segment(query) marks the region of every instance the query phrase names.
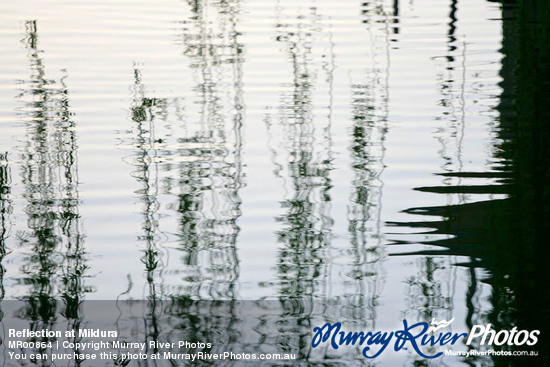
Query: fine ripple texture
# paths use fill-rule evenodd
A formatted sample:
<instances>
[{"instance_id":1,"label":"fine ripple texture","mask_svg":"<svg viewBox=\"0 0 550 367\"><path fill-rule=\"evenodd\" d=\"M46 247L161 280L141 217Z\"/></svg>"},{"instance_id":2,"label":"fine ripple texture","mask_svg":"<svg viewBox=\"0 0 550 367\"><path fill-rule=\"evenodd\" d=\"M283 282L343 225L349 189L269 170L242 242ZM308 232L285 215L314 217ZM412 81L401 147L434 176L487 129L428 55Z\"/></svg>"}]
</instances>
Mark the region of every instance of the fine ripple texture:
<instances>
[{"instance_id":1,"label":"fine ripple texture","mask_svg":"<svg viewBox=\"0 0 550 367\"><path fill-rule=\"evenodd\" d=\"M303 299L344 304L343 315L364 327L393 328L398 317L423 320L456 318L455 329L487 321L496 306L491 300L501 284L492 280L495 273L482 233L498 230L512 192L514 160L507 152L511 137L505 120L516 112L510 94L513 71L503 34L507 27L500 4L481 1L416 2L252 1L134 1L84 2L26 0L2 4L0 18L0 204L2 224L2 295L5 300L38 297L89 299L137 299L181 297L212 300Z\"/></svg>"}]
</instances>

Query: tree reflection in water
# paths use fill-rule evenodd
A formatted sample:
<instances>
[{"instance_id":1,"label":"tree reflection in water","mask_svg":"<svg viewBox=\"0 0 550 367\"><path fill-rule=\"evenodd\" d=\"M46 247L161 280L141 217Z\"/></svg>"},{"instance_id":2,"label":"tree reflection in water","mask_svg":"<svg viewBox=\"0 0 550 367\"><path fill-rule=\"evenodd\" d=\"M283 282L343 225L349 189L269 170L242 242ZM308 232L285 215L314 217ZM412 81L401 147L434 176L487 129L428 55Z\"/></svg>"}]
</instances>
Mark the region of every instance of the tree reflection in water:
<instances>
[{"instance_id":1,"label":"tree reflection in water","mask_svg":"<svg viewBox=\"0 0 550 367\"><path fill-rule=\"evenodd\" d=\"M550 118L547 107L550 85L550 41L548 34L550 8L547 4L518 1L503 3L503 57L501 71L503 88L498 107L499 116L494 133L498 137L493 144L494 161L487 172L466 172L456 169L440 173L444 179L455 178L459 184L430 187L418 187L419 191L450 195L505 194L505 198L461 203L446 206L410 208L405 212L445 218L429 222L390 223L396 226L432 228L431 235L446 235L447 238L424 242L443 248L413 252L427 258L447 256L469 260L456 265L469 267L470 283L466 296L467 325L492 323L494 330L509 330L516 326L520 330L541 330L539 341L532 349L539 351L539 359L531 357L524 362L519 357L513 361L542 364L548 363L548 313L549 296L545 282L549 277L546 256L550 230L549 196L550 178L547 161L550 132L547 122ZM491 311L487 314L479 314L476 298L479 280L491 286ZM490 183L482 185L463 184L462 180L481 179ZM505 345L494 349L526 350L527 346L511 346ZM510 365L508 360L496 357L492 362L496 365ZM478 280L476 268L486 270L488 275ZM468 363L474 365L478 359L473 358ZM480 345L473 345L469 348L478 349Z\"/></svg>"},{"instance_id":2,"label":"tree reflection in water","mask_svg":"<svg viewBox=\"0 0 550 367\"><path fill-rule=\"evenodd\" d=\"M381 4L371 4L363 12L370 39L372 63L362 71L365 82L351 85L353 120L350 151L353 172L352 191L348 208L348 229L352 243L342 248L333 243L333 220L331 190L333 186L333 138L332 125L335 58L330 19L325 19L315 4L297 6L278 2L276 9L276 39L280 44L291 69L291 82L280 84L280 104L277 110L269 106L265 121L275 167L274 174L282 182L286 195L280 203L285 213L275 219L282 225L277 233L280 246L277 263L279 298L288 311L277 332L291 344L300 345L300 358L309 358L310 327L319 316L324 320L346 320L350 327L359 330L368 330L375 325L377 300L381 291L381 259L385 256L382 244L380 216L383 183L380 178L383 168L384 141L387 130L388 73L389 25L392 21ZM344 285L341 289L333 289L331 284L335 275L344 278L335 281ZM324 357L332 363L337 363L332 351L326 349ZM351 259L352 263L339 264L333 256ZM315 306L322 310L322 316L317 313Z\"/></svg>"},{"instance_id":3,"label":"tree reflection in water","mask_svg":"<svg viewBox=\"0 0 550 367\"><path fill-rule=\"evenodd\" d=\"M332 221L330 212L331 164L332 157L331 148L330 115L320 122L313 110L312 99L319 72L326 72L327 83L331 83L329 69L324 71L312 46L320 37L327 37L327 32L319 33L321 17L313 5L303 15L289 16L284 6L278 3L276 17L276 39L285 51L292 70L292 81L282 85L281 102L278 113L266 115L266 120L271 148L276 166L275 175L284 180L285 189L288 193L280 204L286 214L275 218L284 227L276 234L281 245L277 260L279 298L286 311L277 328L279 338L285 338L285 344L299 346L299 358L306 358L309 352L307 325L311 324L312 305L326 296L327 267L325 261L330 241Z\"/></svg>"},{"instance_id":4,"label":"tree reflection in water","mask_svg":"<svg viewBox=\"0 0 550 367\"><path fill-rule=\"evenodd\" d=\"M12 211L12 201L10 196L11 192L11 171L8 159L8 152L0 153L0 301L4 299L5 293L4 277L5 269L3 263L4 258L8 252L6 239L11 235L10 220L10 215Z\"/></svg>"},{"instance_id":5,"label":"tree reflection in water","mask_svg":"<svg viewBox=\"0 0 550 367\"><path fill-rule=\"evenodd\" d=\"M19 243L26 251L22 267L23 277L17 281L28 295L22 297L26 305L19 313L20 317L30 320L30 330L53 329L59 315L63 316L70 327L77 328L80 324L79 308L86 293L92 292L93 288L85 284L88 269L79 211L77 142L74 122L69 108L69 94L65 83L66 75L58 82L47 78L44 64L38 44L37 21L27 21L23 42L28 51L31 74L29 79L21 82L23 86L17 98L22 104L19 113L27 131L25 145L21 147L22 161L22 176L25 193L28 231L17 232ZM38 348L35 352L48 353L52 351Z\"/></svg>"},{"instance_id":6,"label":"tree reflection in water","mask_svg":"<svg viewBox=\"0 0 550 367\"><path fill-rule=\"evenodd\" d=\"M240 10L240 2L189 2L189 18L181 22L183 37L184 55L190 63L189 68L196 83L192 88L192 100L182 109L183 98L157 97L147 89L143 81L143 71L136 65L134 72L134 92L130 115L133 125L125 139L134 151L127 161L137 168L132 174L140 183L139 195L142 206L142 233L139 238L145 244L142 259L149 289L147 295L147 308L143 316L146 326L144 341L211 341L216 353L221 348L230 349L227 343L235 343L239 338L238 318L235 314L239 265L236 250L236 242L239 231L237 221L241 213L239 208L241 201L238 192L242 186L241 137L243 103L242 98L242 46L239 41L237 27ZM175 235L181 257L181 264L168 263L168 251L162 243ZM164 208L174 208L179 216L177 234L168 233L169 225L162 219L170 216L163 213ZM176 282L166 282L166 275L178 275ZM229 336L229 341L216 343L223 329L222 338ZM187 351L180 348L173 351L180 353Z\"/></svg>"},{"instance_id":7,"label":"tree reflection in water","mask_svg":"<svg viewBox=\"0 0 550 367\"><path fill-rule=\"evenodd\" d=\"M237 28L241 4L237 1L206 2L194 1L190 3L190 17L182 22L184 55L188 58L195 82L194 88L194 105L183 127L186 136L178 138L178 144L173 154L181 159L176 165L178 188L174 189L179 198L178 209L180 217L180 237L185 268L185 288L183 293L193 297L220 299L232 299L236 297L239 266L236 250L236 242L239 231L237 220L241 216L239 191L242 186L242 164L241 160L243 112L242 89L242 65L244 58Z\"/></svg>"}]
</instances>

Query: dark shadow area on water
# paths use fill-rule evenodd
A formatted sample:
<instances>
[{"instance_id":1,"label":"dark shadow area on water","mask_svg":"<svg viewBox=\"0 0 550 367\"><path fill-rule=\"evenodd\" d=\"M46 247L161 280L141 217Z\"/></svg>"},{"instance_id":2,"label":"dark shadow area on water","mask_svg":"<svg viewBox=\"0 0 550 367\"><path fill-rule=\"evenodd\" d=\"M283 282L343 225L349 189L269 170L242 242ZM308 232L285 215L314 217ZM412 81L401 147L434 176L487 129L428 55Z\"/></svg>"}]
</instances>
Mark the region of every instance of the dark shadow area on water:
<instances>
[{"instance_id":1,"label":"dark shadow area on water","mask_svg":"<svg viewBox=\"0 0 550 367\"><path fill-rule=\"evenodd\" d=\"M488 283L492 289L490 297L492 308L487 317L494 330L540 330L539 341L535 346L491 346L498 350L538 350L538 357L492 357L496 366L535 365L550 365L550 291L547 283L550 278L550 268L547 263L550 243L550 144L550 113L548 107L550 103L550 4L545 2L507 1L502 4L503 31L502 52L504 57L501 64L502 92L497 109L500 115L496 132L501 143L493 148L496 165L488 172L442 172L442 176L465 179L491 179L493 183L484 185L455 185L417 188L417 190L437 194L505 194L506 198L454 205L407 208L406 213L445 218L440 220L411 222L393 222L388 224L403 227L434 228L429 234L446 235L444 239L423 242L440 248L407 253L401 255L458 256L469 259L458 265L469 267L470 283L466 296L467 316L466 322L469 327L477 324L475 315L477 311L472 300L479 281ZM476 268L484 270L488 275L483 279L476 279ZM466 363L476 366L479 361L471 358Z\"/></svg>"}]
</instances>

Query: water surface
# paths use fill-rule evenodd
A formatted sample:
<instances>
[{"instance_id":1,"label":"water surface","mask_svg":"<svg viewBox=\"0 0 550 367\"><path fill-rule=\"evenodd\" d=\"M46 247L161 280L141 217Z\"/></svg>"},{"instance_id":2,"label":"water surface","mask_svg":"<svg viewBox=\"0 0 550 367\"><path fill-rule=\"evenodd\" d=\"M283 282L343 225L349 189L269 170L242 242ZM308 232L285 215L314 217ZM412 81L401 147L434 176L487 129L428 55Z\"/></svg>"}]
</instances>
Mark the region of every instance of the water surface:
<instances>
[{"instance_id":1,"label":"water surface","mask_svg":"<svg viewBox=\"0 0 550 367\"><path fill-rule=\"evenodd\" d=\"M60 299L76 305L83 300L118 299L264 300L314 302L326 306L310 316L342 318L358 328L395 329L403 318L424 321L456 318L452 329L466 331L473 325L491 322L499 328L541 328L532 312L548 315L548 292L538 292L549 273L541 263L548 237L548 173L546 155L548 85L547 7L534 11L527 4L517 6L485 1L409 2L255 1L135 1L98 2L22 1L1 4L0 129L1 299L25 300L37 306ZM366 363L359 354L326 351L322 358L303 347L301 360ZM502 363L489 357L467 360L450 357L438 362L448 365L490 365ZM411 353L390 355L382 362L420 365L425 362Z\"/></svg>"}]
</instances>

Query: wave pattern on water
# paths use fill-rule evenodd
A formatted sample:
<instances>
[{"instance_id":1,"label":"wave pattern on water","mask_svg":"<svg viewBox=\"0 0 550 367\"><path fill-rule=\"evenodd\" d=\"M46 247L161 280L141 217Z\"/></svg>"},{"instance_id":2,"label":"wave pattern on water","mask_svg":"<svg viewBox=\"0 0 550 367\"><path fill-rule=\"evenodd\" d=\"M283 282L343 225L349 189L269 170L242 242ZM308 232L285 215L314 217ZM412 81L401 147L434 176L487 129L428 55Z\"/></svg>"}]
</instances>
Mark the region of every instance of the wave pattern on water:
<instances>
[{"instance_id":1,"label":"wave pattern on water","mask_svg":"<svg viewBox=\"0 0 550 367\"><path fill-rule=\"evenodd\" d=\"M518 324L534 328L527 299L540 305L534 281L523 291L521 282L542 272L537 255L547 237L547 162L541 161L547 129L543 126L547 69L546 21L525 4L449 0L445 3L382 1L363 2L303 1L162 1L155 3L122 1L74 4L44 1L32 7L8 3L0 18L0 40L7 56L0 60L0 299L21 299L29 303L25 318L35 326L52 324L61 298L71 323L79 323L77 304L87 298L147 299L152 311L145 317L150 339L162 336L157 317L167 309L160 304L168 298L174 307L204 300L233 302L244 299L275 299L285 310L277 320L261 314L259 319L279 326L278 333L299 346L300 360L357 362L361 355L325 350L321 356L308 348L309 331L319 319L342 319L355 329L393 329L397 319L455 319L457 329L488 322L506 329ZM224 325L237 317L207 319L203 324ZM410 362L412 357L397 355L389 362ZM523 270L518 262L521 258L533 266ZM474 363L494 364L488 357ZM538 46L536 53L526 46L529 42ZM457 358L451 364L467 363Z\"/></svg>"}]
</instances>

